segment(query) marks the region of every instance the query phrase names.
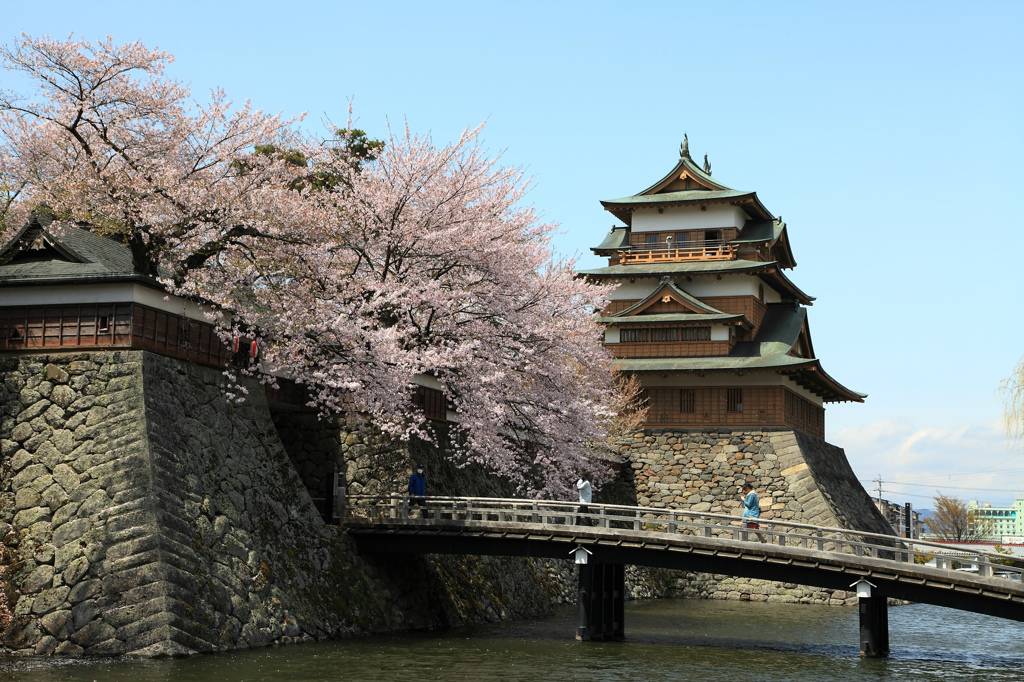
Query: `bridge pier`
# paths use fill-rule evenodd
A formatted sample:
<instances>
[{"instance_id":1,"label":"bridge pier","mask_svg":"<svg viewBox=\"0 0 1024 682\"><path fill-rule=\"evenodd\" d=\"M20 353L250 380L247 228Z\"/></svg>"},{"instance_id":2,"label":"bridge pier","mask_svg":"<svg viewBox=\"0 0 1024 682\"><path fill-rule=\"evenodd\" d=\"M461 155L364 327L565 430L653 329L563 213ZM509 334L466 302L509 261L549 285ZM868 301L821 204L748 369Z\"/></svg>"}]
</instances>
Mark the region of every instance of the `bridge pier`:
<instances>
[{"instance_id":1,"label":"bridge pier","mask_svg":"<svg viewBox=\"0 0 1024 682\"><path fill-rule=\"evenodd\" d=\"M578 564L578 624L576 636L577 641L624 639L624 610L625 594L624 565L607 563Z\"/></svg>"},{"instance_id":2,"label":"bridge pier","mask_svg":"<svg viewBox=\"0 0 1024 682\"><path fill-rule=\"evenodd\" d=\"M866 597L861 596L859 600L860 640L860 652L862 657L886 657L889 653L889 639L887 605L887 597L880 595L875 594Z\"/></svg>"}]
</instances>

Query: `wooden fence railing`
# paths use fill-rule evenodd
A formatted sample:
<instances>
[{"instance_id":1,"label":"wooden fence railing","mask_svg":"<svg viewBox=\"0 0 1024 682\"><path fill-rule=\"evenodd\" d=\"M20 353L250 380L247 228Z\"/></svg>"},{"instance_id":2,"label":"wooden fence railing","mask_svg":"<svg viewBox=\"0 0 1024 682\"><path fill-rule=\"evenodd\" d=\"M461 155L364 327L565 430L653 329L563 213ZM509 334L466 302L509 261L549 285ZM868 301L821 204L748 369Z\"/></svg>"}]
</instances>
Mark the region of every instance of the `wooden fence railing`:
<instances>
[{"instance_id":1,"label":"wooden fence railing","mask_svg":"<svg viewBox=\"0 0 1024 682\"><path fill-rule=\"evenodd\" d=\"M424 497L421 506L405 495L345 495L342 491L337 500L336 516L344 524L356 525L379 524L444 525L511 528L517 526L537 530L547 527L583 526L612 531L651 533L653 538L663 534L678 534L710 538L751 541L888 560L898 563L935 563L936 568L948 570L966 569L985 577L997 576L1021 581L1024 565L1007 565L1014 558L993 552L958 549L952 554L948 545L857 530L812 525L776 519L757 519L759 529L747 529L750 519L724 514L658 508L543 500L467 497Z\"/></svg>"}]
</instances>

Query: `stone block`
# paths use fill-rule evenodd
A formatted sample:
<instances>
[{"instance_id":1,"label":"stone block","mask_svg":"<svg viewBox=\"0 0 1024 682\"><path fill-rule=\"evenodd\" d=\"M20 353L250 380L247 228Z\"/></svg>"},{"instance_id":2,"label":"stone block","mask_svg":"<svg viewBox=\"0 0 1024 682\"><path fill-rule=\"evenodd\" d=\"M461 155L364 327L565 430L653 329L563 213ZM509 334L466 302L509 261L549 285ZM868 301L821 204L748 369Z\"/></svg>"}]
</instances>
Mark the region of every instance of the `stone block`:
<instances>
[{"instance_id":1,"label":"stone block","mask_svg":"<svg viewBox=\"0 0 1024 682\"><path fill-rule=\"evenodd\" d=\"M35 654L40 656L53 654L59 644L59 640L55 637L51 635L45 635L39 640L35 646L34 651Z\"/></svg>"},{"instance_id":2,"label":"stone block","mask_svg":"<svg viewBox=\"0 0 1024 682\"><path fill-rule=\"evenodd\" d=\"M80 646L87 650L96 645L109 639L113 638L116 633L115 629L101 620L94 620L71 635L71 640Z\"/></svg>"},{"instance_id":3,"label":"stone block","mask_svg":"<svg viewBox=\"0 0 1024 682\"><path fill-rule=\"evenodd\" d=\"M32 612L41 615L51 612L63 605L71 589L66 586L62 586L49 589L42 592L38 595L33 603Z\"/></svg>"},{"instance_id":4,"label":"stone block","mask_svg":"<svg viewBox=\"0 0 1024 682\"><path fill-rule=\"evenodd\" d=\"M72 613L70 609L63 609L46 614L40 619L40 623L43 629L51 635L61 640L67 639L71 633Z\"/></svg>"},{"instance_id":5,"label":"stone block","mask_svg":"<svg viewBox=\"0 0 1024 682\"><path fill-rule=\"evenodd\" d=\"M15 509L25 509L39 506L41 501L41 496L38 492L31 488L22 488L15 496Z\"/></svg>"},{"instance_id":6,"label":"stone block","mask_svg":"<svg viewBox=\"0 0 1024 682\"><path fill-rule=\"evenodd\" d=\"M71 609L72 617L72 627L74 631L78 631L94 620L101 611L95 598L80 602Z\"/></svg>"},{"instance_id":7,"label":"stone block","mask_svg":"<svg viewBox=\"0 0 1024 682\"><path fill-rule=\"evenodd\" d=\"M24 529L40 521L49 521L51 517L51 513L48 507L38 506L19 511L14 517L13 524L16 529Z\"/></svg>"},{"instance_id":8,"label":"stone block","mask_svg":"<svg viewBox=\"0 0 1024 682\"><path fill-rule=\"evenodd\" d=\"M63 524L54 531L53 542L59 548L67 543L80 538L84 533L90 529L90 523L88 519L83 518L79 518Z\"/></svg>"},{"instance_id":9,"label":"stone block","mask_svg":"<svg viewBox=\"0 0 1024 682\"><path fill-rule=\"evenodd\" d=\"M68 365L67 370L71 375L80 375L86 372L93 371L98 368L94 362L87 360L80 360L72 362Z\"/></svg>"},{"instance_id":10,"label":"stone block","mask_svg":"<svg viewBox=\"0 0 1024 682\"><path fill-rule=\"evenodd\" d=\"M65 584L71 587L75 586L84 575L88 572L89 566L88 560L83 556L70 562L62 574L63 580Z\"/></svg>"},{"instance_id":11,"label":"stone block","mask_svg":"<svg viewBox=\"0 0 1024 682\"><path fill-rule=\"evenodd\" d=\"M11 481L11 489L16 492L27 485L29 485L41 478L49 475L49 470L42 464L37 463L24 467Z\"/></svg>"},{"instance_id":12,"label":"stone block","mask_svg":"<svg viewBox=\"0 0 1024 682\"><path fill-rule=\"evenodd\" d=\"M54 483L44 491L41 497L42 503L52 511L59 509L68 499L68 495L59 484Z\"/></svg>"},{"instance_id":13,"label":"stone block","mask_svg":"<svg viewBox=\"0 0 1024 682\"><path fill-rule=\"evenodd\" d=\"M99 595L102 589L100 580L96 579L91 579L80 582L71 589L68 596L69 604L76 605L86 600L91 599Z\"/></svg>"},{"instance_id":14,"label":"stone block","mask_svg":"<svg viewBox=\"0 0 1024 682\"><path fill-rule=\"evenodd\" d=\"M34 569L22 583L20 591L24 594L33 594L49 588L52 586L54 571L53 566L47 565L42 565Z\"/></svg>"},{"instance_id":15,"label":"stone block","mask_svg":"<svg viewBox=\"0 0 1024 682\"><path fill-rule=\"evenodd\" d=\"M22 443L32 436L35 432L31 425L26 422L15 424L11 431L11 438L18 443Z\"/></svg>"}]
</instances>

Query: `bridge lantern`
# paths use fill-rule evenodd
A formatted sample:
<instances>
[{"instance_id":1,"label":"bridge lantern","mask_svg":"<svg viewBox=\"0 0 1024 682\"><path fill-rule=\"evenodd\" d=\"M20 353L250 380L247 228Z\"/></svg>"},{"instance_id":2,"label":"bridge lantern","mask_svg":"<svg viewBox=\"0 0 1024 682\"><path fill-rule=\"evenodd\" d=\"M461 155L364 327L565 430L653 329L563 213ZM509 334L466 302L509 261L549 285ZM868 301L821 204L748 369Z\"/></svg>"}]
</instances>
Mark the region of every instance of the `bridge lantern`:
<instances>
[{"instance_id":1,"label":"bridge lantern","mask_svg":"<svg viewBox=\"0 0 1024 682\"><path fill-rule=\"evenodd\" d=\"M849 587L856 587L858 598L870 598L872 595L872 588L876 586L863 578L852 584Z\"/></svg>"},{"instance_id":2,"label":"bridge lantern","mask_svg":"<svg viewBox=\"0 0 1024 682\"><path fill-rule=\"evenodd\" d=\"M588 563L588 555L593 554L590 551L580 546L570 552L570 553L574 555L575 564L580 565L584 565Z\"/></svg>"}]
</instances>

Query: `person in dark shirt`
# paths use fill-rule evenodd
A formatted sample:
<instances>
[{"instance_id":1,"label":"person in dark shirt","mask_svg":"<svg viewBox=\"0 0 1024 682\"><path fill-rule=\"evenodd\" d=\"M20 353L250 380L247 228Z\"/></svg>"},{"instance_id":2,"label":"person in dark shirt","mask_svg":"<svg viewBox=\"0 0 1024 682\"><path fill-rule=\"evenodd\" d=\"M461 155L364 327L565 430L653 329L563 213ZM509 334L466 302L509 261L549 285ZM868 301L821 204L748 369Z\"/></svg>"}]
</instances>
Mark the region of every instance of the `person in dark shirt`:
<instances>
[{"instance_id":1,"label":"person in dark shirt","mask_svg":"<svg viewBox=\"0 0 1024 682\"><path fill-rule=\"evenodd\" d=\"M426 485L425 466L422 464L418 464L415 471L410 477L408 485L408 492L411 498L410 502L411 506L415 506L426 507L425 499L426 491Z\"/></svg>"}]
</instances>

